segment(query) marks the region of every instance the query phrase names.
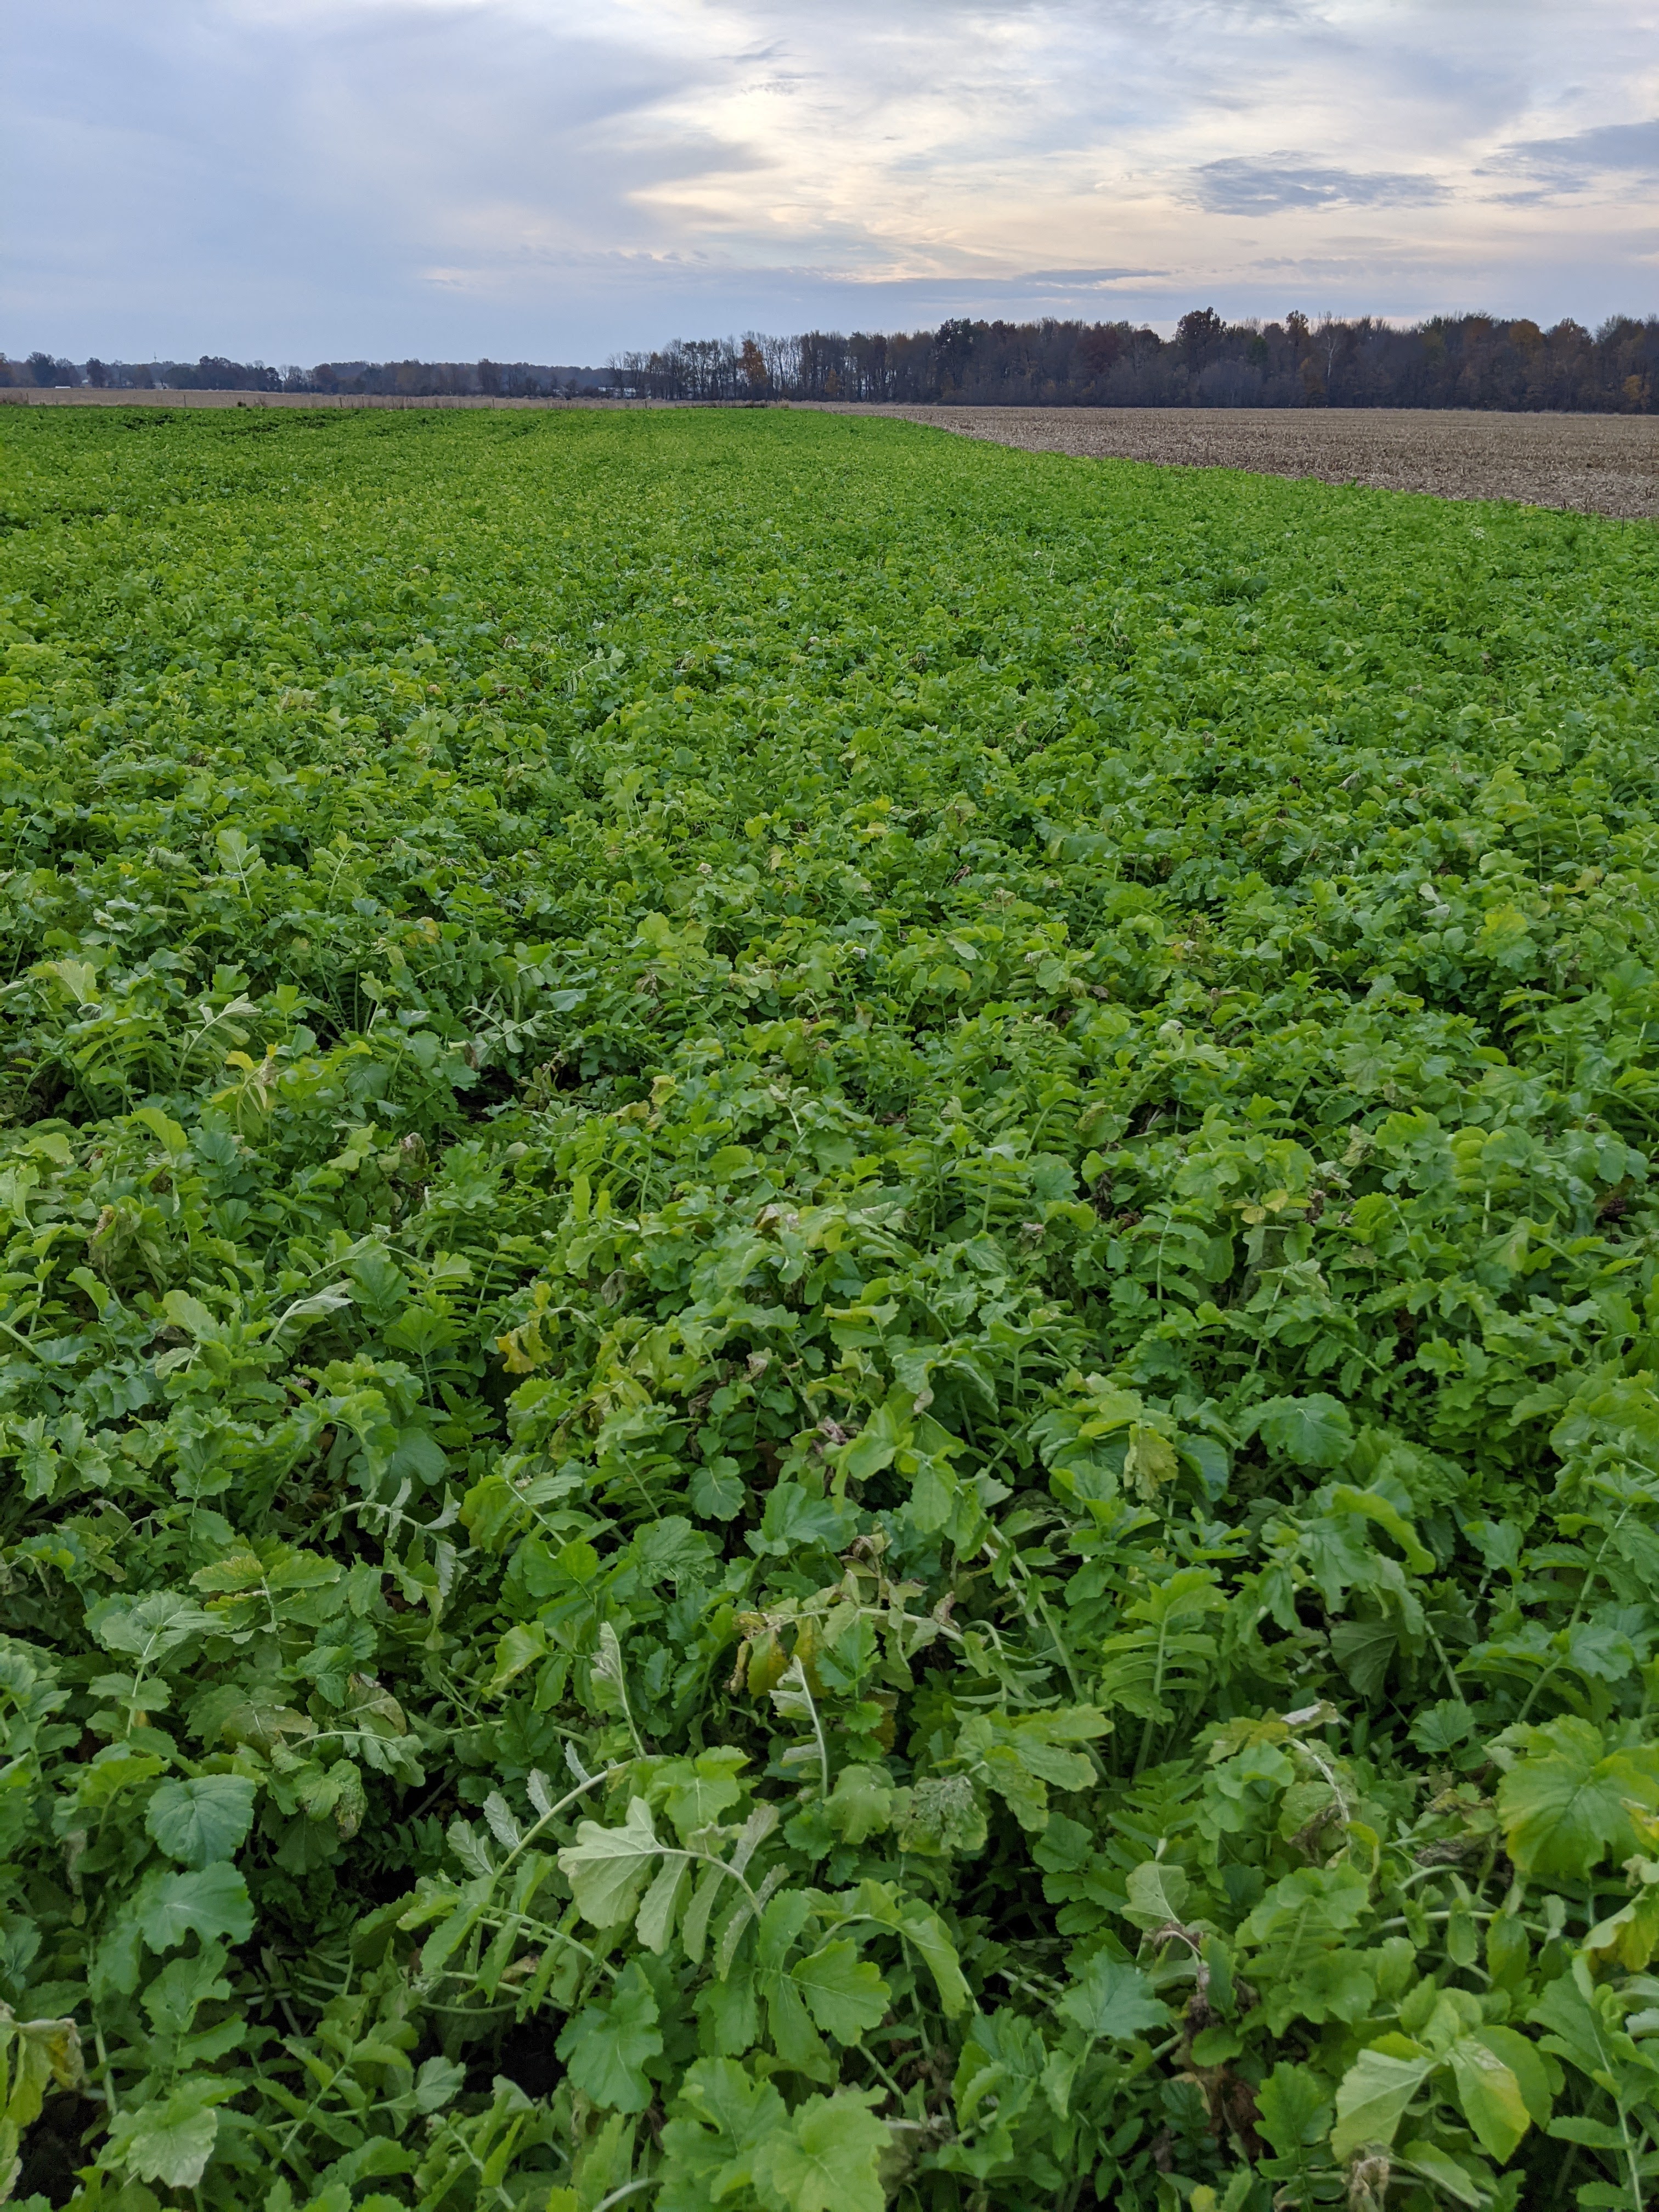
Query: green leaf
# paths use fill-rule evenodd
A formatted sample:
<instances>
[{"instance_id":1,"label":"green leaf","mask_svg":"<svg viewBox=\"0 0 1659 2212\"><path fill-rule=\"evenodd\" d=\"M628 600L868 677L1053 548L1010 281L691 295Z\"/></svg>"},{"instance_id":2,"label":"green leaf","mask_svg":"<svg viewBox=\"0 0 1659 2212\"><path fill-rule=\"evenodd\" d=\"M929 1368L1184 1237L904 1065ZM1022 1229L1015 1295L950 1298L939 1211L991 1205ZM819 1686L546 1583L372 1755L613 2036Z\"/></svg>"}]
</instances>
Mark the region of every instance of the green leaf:
<instances>
[{"instance_id":1,"label":"green leaf","mask_svg":"<svg viewBox=\"0 0 1659 2212\"><path fill-rule=\"evenodd\" d=\"M1407 1731L1415 1747L1431 1757L1446 1755L1469 1739L1474 1729L1474 1717L1468 1706L1459 1700L1447 1699L1418 1711Z\"/></svg>"},{"instance_id":2,"label":"green leaf","mask_svg":"<svg viewBox=\"0 0 1659 2212\"><path fill-rule=\"evenodd\" d=\"M220 2118L216 2107L234 2094L234 2083L209 2077L187 2077L164 2096L118 2113L112 2125L109 2140L100 2162L146 2182L157 2182L173 2189L194 2189L200 2182L216 2147Z\"/></svg>"},{"instance_id":3,"label":"green leaf","mask_svg":"<svg viewBox=\"0 0 1659 2212\"><path fill-rule=\"evenodd\" d=\"M637 1961L631 1961L618 1978L609 2002L591 2001L568 2021L557 2040L556 2054L566 2061L570 2081L599 2107L629 2113L643 2111L651 2100L651 2087L643 2069L664 2050L656 1999Z\"/></svg>"},{"instance_id":4,"label":"green leaf","mask_svg":"<svg viewBox=\"0 0 1659 2212\"><path fill-rule=\"evenodd\" d=\"M732 2058L712 2057L697 2060L687 2070L662 2136L664 2159L661 2184L655 2200L658 2212L702 2212L750 2187L757 2157L771 2137L786 2129L787 2117L781 2096L770 2082L757 2082Z\"/></svg>"},{"instance_id":5,"label":"green leaf","mask_svg":"<svg viewBox=\"0 0 1659 2212\"><path fill-rule=\"evenodd\" d=\"M1243 1425L1243 1433L1259 1433L1270 1446L1300 1466L1319 1470L1343 1464L1352 1447L1352 1429L1347 1411L1336 1399L1322 1392L1304 1397L1279 1397L1268 1400L1252 1408Z\"/></svg>"},{"instance_id":6,"label":"green leaf","mask_svg":"<svg viewBox=\"0 0 1659 2212\"><path fill-rule=\"evenodd\" d=\"M769 1493L760 1529L747 1537L749 1547L759 1555L786 1556L817 1549L837 1551L850 1539L855 1523L854 1508L836 1498L812 1498L797 1483L780 1482Z\"/></svg>"},{"instance_id":7,"label":"green leaf","mask_svg":"<svg viewBox=\"0 0 1659 2212\"><path fill-rule=\"evenodd\" d=\"M669 1816L683 1838L716 1821L738 1802L743 1793L736 1774L748 1762L747 1754L734 1747L721 1747L700 1753L692 1761L678 1761L665 1771L672 1778L665 1798Z\"/></svg>"},{"instance_id":8,"label":"green leaf","mask_svg":"<svg viewBox=\"0 0 1659 2212\"><path fill-rule=\"evenodd\" d=\"M1326 2084L1307 2067L1280 2061L1264 2079L1256 2094L1258 2130L1278 2154L1287 2158L1321 2143L1331 2126L1333 2110Z\"/></svg>"},{"instance_id":9,"label":"green leaf","mask_svg":"<svg viewBox=\"0 0 1659 2212\"><path fill-rule=\"evenodd\" d=\"M1183 1868L1173 1862L1149 1861L1130 1871L1125 1882L1127 1903L1122 1916L1147 1933L1173 1923L1179 1923L1184 1912L1188 1889L1188 1878Z\"/></svg>"},{"instance_id":10,"label":"green leaf","mask_svg":"<svg viewBox=\"0 0 1659 2212\"><path fill-rule=\"evenodd\" d=\"M1409 2105L1440 2062L1402 2036L1390 2035L1362 2051L1341 2079L1336 2095L1336 2122L1330 2136L1333 2154L1343 2162L1367 2146L1389 2147Z\"/></svg>"},{"instance_id":11,"label":"green leaf","mask_svg":"<svg viewBox=\"0 0 1659 2212\"><path fill-rule=\"evenodd\" d=\"M213 1341L223 1334L222 1323L200 1300L181 1291L173 1290L165 1293L161 1304L168 1322L198 1341Z\"/></svg>"},{"instance_id":12,"label":"green leaf","mask_svg":"<svg viewBox=\"0 0 1659 2212\"><path fill-rule=\"evenodd\" d=\"M1492 2203L1491 2192L1448 2152L1424 2140L1414 2138L1398 2148L1395 2156L1397 2164L1410 2167L1431 2182L1455 2203L1476 2208Z\"/></svg>"},{"instance_id":13,"label":"green leaf","mask_svg":"<svg viewBox=\"0 0 1659 2212\"><path fill-rule=\"evenodd\" d=\"M1508 2160L1530 2126L1530 2117L1516 2074L1488 2040L1471 2035L1457 2039L1448 2053L1459 2102L1474 2135L1489 2154L1501 2163Z\"/></svg>"},{"instance_id":14,"label":"green leaf","mask_svg":"<svg viewBox=\"0 0 1659 2212\"><path fill-rule=\"evenodd\" d=\"M665 1860L641 1902L635 1917L635 1933L642 1946L659 1955L665 1951L672 1938L676 1916L690 1875L690 1864L685 1858L678 1856Z\"/></svg>"},{"instance_id":15,"label":"green leaf","mask_svg":"<svg viewBox=\"0 0 1659 2212\"><path fill-rule=\"evenodd\" d=\"M198 1634L222 1632L223 1623L215 1615L173 1592L156 1591L136 1601L124 1596L115 1596L90 1609L86 1617L88 1629L107 1649L139 1656L151 1665Z\"/></svg>"},{"instance_id":16,"label":"green leaf","mask_svg":"<svg viewBox=\"0 0 1659 2212\"><path fill-rule=\"evenodd\" d=\"M1154 1996L1151 1983L1139 1969L1099 1954L1091 1960L1076 1983L1056 2001L1056 2010L1096 2039L1127 2041L1147 2031L1168 2027L1168 2008Z\"/></svg>"},{"instance_id":17,"label":"green leaf","mask_svg":"<svg viewBox=\"0 0 1659 2212\"><path fill-rule=\"evenodd\" d=\"M148 1882L139 1894L137 1919L147 1945L158 1953L178 1947L192 1931L204 1941L222 1935L235 1944L246 1941L253 1929L253 1911L243 1876L231 1866L221 1861L197 1870L167 1875Z\"/></svg>"},{"instance_id":18,"label":"green leaf","mask_svg":"<svg viewBox=\"0 0 1659 2212\"><path fill-rule=\"evenodd\" d=\"M1553 2093L1551 2083L1551 2070L1540 2056L1536 2044L1513 2027L1499 2025L1485 2025L1473 2031L1474 2039L1486 2045L1508 2066L1516 2077L1524 2106L1534 2125L1545 2126L1552 2115Z\"/></svg>"},{"instance_id":19,"label":"green leaf","mask_svg":"<svg viewBox=\"0 0 1659 2212\"><path fill-rule=\"evenodd\" d=\"M902 1932L922 1958L933 1977L942 2012L948 2020L957 2018L972 2007L972 1994L963 1972L959 1954L939 1916L920 1904L907 1899L902 1906Z\"/></svg>"},{"instance_id":20,"label":"green leaf","mask_svg":"<svg viewBox=\"0 0 1659 2212\"><path fill-rule=\"evenodd\" d=\"M459 2095L465 2082L466 2069L458 2062L437 2055L423 2061L416 2076L414 2094L416 2111L423 2115L441 2110Z\"/></svg>"},{"instance_id":21,"label":"green leaf","mask_svg":"<svg viewBox=\"0 0 1659 2212\"><path fill-rule=\"evenodd\" d=\"M827 1944L791 1968L791 1978L801 1990L817 2027L844 2044L851 2044L880 2023L888 2008L890 1990L874 1965L859 1960L854 1945L841 1939Z\"/></svg>"},{"instance_id":22,"label":"green leaf","mask_svg":"<svg viewBox=\"0 0 1659 2212\"><path fill-rule=\"evenodd\" d=\"M897 1837L900 1850L931 1857L957 1855L973 1856L984 1848L988 1835L986 1819L969 1778L961 1775L923 1778L913 1786L908 1808L900 1823Z\"/></svg>"},{"instance_id":23,"label":"green leaf","mask_svg":"<svg viewBox=\"0 0 1659 2212\"><path fill-rule=\"evenodd\" d=\"M1597 2003L1599 1993L1583 1961L1578 1960L1570 1972L1551 1981L1528 2014L1528 2021L1549 2031L1541 2040L1542 2048L1567 2059L1592 2079L1610 2075L1617 2055L1613 2033Z\"/></svg>"},{"instance_id":24,"label":"green leaf","mask_svg":"<svg viewBox=\"0 0 1659 2212\"><path fill-rule=\"evenodd\" d=\"M1398 1624L1385 1617L1341 1622L1332 1629L1329 1638L1331 1652L1358 1695L1370 1700L1382 1693L1389 1666L1401 1646Z\"/></svg>"},{"instance_id":25,"label":"green leaf","mask_svg":"<svg viewBox=\"0 0 1659 2212\"><path fill-rule=\"evenodd\" d=\"M845 1766L836 1777L834 1789L823 1810L830 1826L846 1845L859 1846L890 1825L895 1794L890 1780L884 1769L855 1764Z\"/></svg>"},{"instance_id":26,"label":"green leaf","mask_svg":"<svg viewBox=\"0 0 1659 2212\"><path fill-rule=\"evenodd\" d=\"M870 2114L864 2100L877 2098L880 2092L865 2091L809 2097L793 2114L787 2130L773 2132L755 2160L755 2173L794 2212L883 2212L886 2197L878 2175L878 2161L890 2142L889 2130Z\"/></svg>"},{"instance_id":27,"label":"green leaf","mask_svg":"<svg viewBox=\"0 0 1659 2212\"><path fill-rule=\"evenodd\" d=\"M229 1859L245 1838L252 1822L257 1788L252 1781L236 1775L208 1775L189 1780L164 1782L153 1793L144 1815L146 1829L162 1850L188 1868L201 1869L214 1861Z\"/></svg>"},{"instance_id":28,"label":"green leaf","mask_svg":"<svg viewBox=\"0 0 1659 2212\"><path fill-rule=\"evenodd\" d=\"M1431 1573L1435 1565L1434 1557L1419 1540L1410 1522L1386 1497L1375 1491L1364 1491L1340 1483L1334 1486L1329 1496L1333 1511L1347 1511L1369 1519L1391 1536L1404 1552L1407 1565L1417 1574Z\"/></svg>"},{"instance_id":29,"label":"green leaf","mask_svg":"<svg viewBox=\"0 0 1659 2212\"><path fill-rule=\"evenodd\" d=\"M557 1853L559 1868L569 1881L578 1909L594 1927L609 1928L633 1917L639 1885L649 1866L664 1848L656 1837L650 1811L645 1799L631 1798L624 1824L620 1829L608 1829L589 1820L579 1824L576 1842Z\"/></svg>"},{"instance_id":30,"label":"green leaf","mask_svg":"<svg viewBox=\"0 0 1659 2212\"><path fill-rule=\"evenodd\" d=\"M702 1519L728 1522L743 1511L748 1493L736 1461L723 1455L695 1469L690 1481L690 1500L693 1511Z\"/></svg>"},{"instance_id":31,"label":"green leaf","mask_svg":"<svg viewBox=\"0 0 1659 2212\"><path fill-rule=\"evenodd\" d=\"M1601 1732L1587 1721L1570 1716L1527 1731L1526 1753L1503 1778L1498 1792L1498 1809L1510 1856L1523 1875L1545 1879L1581 1879L1612 1850L1620 1857L1634 1853L1638 1843L1625 1806L1628 1799L1650 1810L1659 1803L1659 1761L1651 1751L1606 1753Z\"/></svg>"}]
</instances>

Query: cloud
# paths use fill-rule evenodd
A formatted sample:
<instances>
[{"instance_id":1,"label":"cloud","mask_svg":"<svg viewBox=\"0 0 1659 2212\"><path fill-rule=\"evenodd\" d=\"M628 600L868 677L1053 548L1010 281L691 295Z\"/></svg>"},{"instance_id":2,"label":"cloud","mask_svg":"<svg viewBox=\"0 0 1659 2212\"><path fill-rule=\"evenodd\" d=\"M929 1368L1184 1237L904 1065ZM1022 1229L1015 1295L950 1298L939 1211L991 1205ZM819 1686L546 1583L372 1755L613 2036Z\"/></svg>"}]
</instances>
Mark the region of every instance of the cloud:
<instances>
[{"instance_id":1,"label":"cloud","mask_svg":"<svg viewBox=\"0 0 1659 2212\"><path fill-rule=\"evenodd\" d=\"M1487 167L1492 171L1522 175L1571 189L1585 185L1598 174L1659 177L1659 118L1639 122L1594 126L1565 137L1523 141L1506 147Z\"/></svg>"},{"instance_id":2,"label":"cloud","mask_svg":"<svg viewBox=\"0 0 1659 2212\"><path fill-rule=\"evenodd\" d=\"M1169 270L1143 267L1042 269L1026 271L1023 281L1070 288L1097 286L1129 281L1165 277L1174 273Z\"/></svg>"},{"instance_id":3,"label":"cloud","mask_svg":"<svg viewBox=\"0 0 1659 2212\"><path fill-rule=\"evenodd\" d=\"M1282 289L1306 281L1305 307L1414 316L1478 298L1497 310L1588 319L1651 301L1653 124L1601 124L1601 115L1659 111L1648 0L853 0L818 11L791 0L55 0L14 13L0 83L0 340L9 350L313 359L371 355L582 361L686 331L927 322L955 314L1121 313L1164 323L1204 301L1232 317L1285 311Z\"/></svg>"},{"instance_id":4,"label":"cloud","mask_svg":"<svg viewBox=\"0 0 1659 2212\"><path fill-rule=\"evenodd\" d=\"M1210 213L1261 216L1301 210L1429 205L1449 198L1447 188L1432 179L1407 173L1359 172L1304 165L1285 155L1229 157L1205 164L1194 173L1193 185L1198 204Z\"/></svg>"}]
</instances>

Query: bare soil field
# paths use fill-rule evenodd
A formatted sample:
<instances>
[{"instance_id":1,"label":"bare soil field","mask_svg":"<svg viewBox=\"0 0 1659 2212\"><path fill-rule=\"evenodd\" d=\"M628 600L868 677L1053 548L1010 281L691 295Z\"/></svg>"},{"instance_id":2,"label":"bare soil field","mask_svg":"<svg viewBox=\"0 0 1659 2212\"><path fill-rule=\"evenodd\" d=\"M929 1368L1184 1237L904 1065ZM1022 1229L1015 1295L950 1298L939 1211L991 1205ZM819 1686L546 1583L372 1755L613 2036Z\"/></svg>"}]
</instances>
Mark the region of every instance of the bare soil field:
<instances>
[{"instance_id":1,"label":"bare soil field","mask_svg":"<svg viewBox=\"0 0 1659 2212\"><path fill-rule=\"evenodd\" d=\"M1031 450L1193 466L1217 466L1465 499L1502 499L1631 519L1659 518L1659 416L1394 410L1224 410L958 407L929 406L850 410L890 413L967 435Z\"/></svg>"}]
</instances>

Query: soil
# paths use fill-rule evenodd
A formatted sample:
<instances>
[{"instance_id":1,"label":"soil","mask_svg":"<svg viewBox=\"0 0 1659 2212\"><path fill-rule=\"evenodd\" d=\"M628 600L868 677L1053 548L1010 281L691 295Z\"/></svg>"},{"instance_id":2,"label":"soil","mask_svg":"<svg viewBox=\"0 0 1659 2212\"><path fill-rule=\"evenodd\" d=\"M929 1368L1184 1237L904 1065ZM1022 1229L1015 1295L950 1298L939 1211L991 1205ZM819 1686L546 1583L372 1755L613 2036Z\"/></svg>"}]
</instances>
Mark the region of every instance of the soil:
<instances>
[{"instance_id":1,"label":"soil","mask_svg":"<svg viewBox=\"0 0 1659 2212\"><path fill-rule=\"evenodd\" d=\"M1221 467L1466 499L1501 499L1630 519L1659 519L1659 416L1403 410L1232 410L954 407L942 405L848 410L892 414L963 434L1035 451L1201 467Z\"/></svg>"}]
</instances>

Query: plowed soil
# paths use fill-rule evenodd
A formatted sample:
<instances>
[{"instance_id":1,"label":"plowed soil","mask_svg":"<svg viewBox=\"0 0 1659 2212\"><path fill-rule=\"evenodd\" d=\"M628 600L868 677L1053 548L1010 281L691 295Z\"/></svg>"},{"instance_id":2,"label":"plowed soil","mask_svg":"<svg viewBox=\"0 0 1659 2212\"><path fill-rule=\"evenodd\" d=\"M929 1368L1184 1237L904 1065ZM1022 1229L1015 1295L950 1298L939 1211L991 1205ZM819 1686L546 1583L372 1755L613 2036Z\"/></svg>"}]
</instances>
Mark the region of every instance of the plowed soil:
<instances>
[{"instance_id":1,"label":"plowed soil","mask_svg":"<svg viewBox=\"0 0 1659 2212\"><path fill-rule=\"evenodd\" d=\"M1222 467L1467 499L1502 499L1631 519L1659 518L1659 416L1393 410L1230 410L955 407L931 406L879 410L967 435L1031 450L1193 466Z\"/></svg>"}]
</instances>

